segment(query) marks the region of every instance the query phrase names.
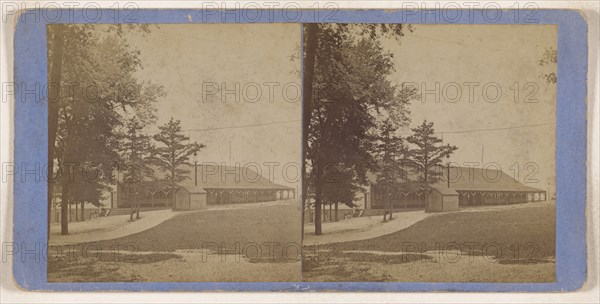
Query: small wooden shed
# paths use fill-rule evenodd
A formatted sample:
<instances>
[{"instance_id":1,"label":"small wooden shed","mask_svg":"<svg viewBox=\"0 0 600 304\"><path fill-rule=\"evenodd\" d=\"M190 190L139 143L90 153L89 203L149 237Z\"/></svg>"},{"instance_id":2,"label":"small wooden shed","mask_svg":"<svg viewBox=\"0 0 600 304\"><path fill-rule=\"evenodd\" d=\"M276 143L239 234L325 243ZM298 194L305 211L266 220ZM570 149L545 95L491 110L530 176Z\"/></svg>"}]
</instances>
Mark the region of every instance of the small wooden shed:
<instances>
[{"instance_id":1,"label":"small wooden shed","mask_svg":"<svg viewBox=\"0 0 600 304\"><path fill-rule=\"evenodd\" d=\"M429 197L429 211L434 212L441 212L458 211L459 207L459 195L456 191L451 188L445 187L433 187L431 193Z\"/></svg>"},{"instance_id":2,"label":"small wooden shed","mask_svg":"<svg viewBox=\"0 0 600 304\"><path fill-rule=\"evenodd\" d=\"M207 192L202 189L197 188L197 187L189 190L183 187L182 187L177 190L176 194L175 205L175 210L188 210L188 211L205 209L207 204Z\"/></svg>"}]
</instances>

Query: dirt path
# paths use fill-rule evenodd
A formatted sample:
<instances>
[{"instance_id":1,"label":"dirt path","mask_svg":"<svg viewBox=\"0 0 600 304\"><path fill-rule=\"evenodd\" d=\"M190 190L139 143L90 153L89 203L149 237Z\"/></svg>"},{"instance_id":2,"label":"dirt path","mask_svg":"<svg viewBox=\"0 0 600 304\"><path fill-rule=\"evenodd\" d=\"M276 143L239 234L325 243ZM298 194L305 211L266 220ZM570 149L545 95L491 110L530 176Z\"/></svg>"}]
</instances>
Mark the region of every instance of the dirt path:
<instances>
[{"instance_id":1,"label":"dirt path","mask_svg":"<svg viewBox=\"0 0 600 304\"><path fill-rule=\"evenodd\" d=\"M51 224L50 243L76 243L91 242L115 239L145 231L158 225L169 219L181 214L188 214L192 212L206 212L222 210L244 209L248 208L265 207L274 205L289 204L296 202L296 200L285 200L281 201L276 201L253 203L210 206L206 209L195 211L174 211L170 209L164 210L146 211L140 213L141 219L129 222L130 215L119 215L104 217L88 220L81 222L69 222L69 235L60 235L60 223Z\"/></svg>"},{"instance_id":2,"label":"dirt path","mask_svg":"<svg viewBox=\"0 0 600 304\"><path fill-rule=\"evenodd\" d=\"M81 222L73 222L69 223L69 235L60 235L60 224L55 224L51 225L50 243L76 243L89 242L113 239L140 232L151 228L179 214L183 213L183 211L173 211L169 209L165 210L148 211L140 213L141 218L132 222L129 221L130 215L121 215L102 217Z\"/></svg>"},{"instance_id":3,"label":"dirt path","mask_svg":"<svg viewBox=\"0 0 600 304\"><path fill-rule=\"evenodd\" d=\"M314 235L314 225L309 225L305 226L305 233L303 245L307 246L321 244L362 240L373 238L383 235L392 233L406 228L432 215L432 213L426 213L423 211L411 211L409 212L398 212L393 215L393 220L383 223L382 216L377 216L354 218L337 222L331 222L323 223L323 228L324 234L319 236Z\"/></svg>"},{"instance_id":4,"label":"dirt path","mask_svg":"<svg viewBox=\"0 0 600 304\"><path fill-rule=\"evenodd\" d=\"M437 213L426 213L423 211L416 211L400 212L394 213L394 220L387 222L382 222L382 216L374 216L348 219L337 222L326 222L322 224L323 235L318 236L314 235L314 224L306 224L303 245L308 246L312 245L333 243L365 240L393 233L405 229L430 216L452 213L463 212L486 212L498 210L539 207L553 203L551 202L537 202L535 203L504 205L488 206L468 207L455 212Z\"/></svg>"}]
</instances>

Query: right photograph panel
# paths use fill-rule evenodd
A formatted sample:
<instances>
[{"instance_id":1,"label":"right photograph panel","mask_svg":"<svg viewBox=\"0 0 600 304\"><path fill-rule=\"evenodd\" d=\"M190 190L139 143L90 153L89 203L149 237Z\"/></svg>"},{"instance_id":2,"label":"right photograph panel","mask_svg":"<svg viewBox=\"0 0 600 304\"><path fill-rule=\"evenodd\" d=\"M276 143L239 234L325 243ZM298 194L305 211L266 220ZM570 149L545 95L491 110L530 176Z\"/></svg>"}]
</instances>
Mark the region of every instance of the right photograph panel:
<instances>
[{"instance_id":1,"label":"right photograph panel","mask_svg":"<svg viewBox=\"0 0 600 304\"><path fill-rule=\"evenodd\" d=\"M445 25L407 24L337 24L304 24L303 111L304 170L303 191L303 248L302 269L304 281L325 282L359 281L364 282L458 282L523 283L556 281L556 181L556 139L557 27L553 25Z\"/></svg>"}]
</instances>

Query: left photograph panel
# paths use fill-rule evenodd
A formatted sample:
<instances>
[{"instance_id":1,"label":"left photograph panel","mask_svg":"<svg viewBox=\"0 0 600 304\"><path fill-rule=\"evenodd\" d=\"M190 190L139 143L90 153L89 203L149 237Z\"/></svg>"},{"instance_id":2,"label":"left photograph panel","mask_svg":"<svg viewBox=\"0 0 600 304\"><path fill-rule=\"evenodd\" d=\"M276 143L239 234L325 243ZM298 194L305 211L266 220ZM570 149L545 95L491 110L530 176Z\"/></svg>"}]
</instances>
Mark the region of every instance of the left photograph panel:
<instances>
[{"instance_id":1,"label":"left photograph panel","mask_svg":"<svg viewBox=\"0 0 600 304\"><path fill-rule=\"evenodd\" d=\"M301 82L301 24L155 24L117 25L55 24L47 26L49 99L48 118L48 171L53 173L48 185L48 282L285 282L301 280Z\"/></svg>"}]
</instances>

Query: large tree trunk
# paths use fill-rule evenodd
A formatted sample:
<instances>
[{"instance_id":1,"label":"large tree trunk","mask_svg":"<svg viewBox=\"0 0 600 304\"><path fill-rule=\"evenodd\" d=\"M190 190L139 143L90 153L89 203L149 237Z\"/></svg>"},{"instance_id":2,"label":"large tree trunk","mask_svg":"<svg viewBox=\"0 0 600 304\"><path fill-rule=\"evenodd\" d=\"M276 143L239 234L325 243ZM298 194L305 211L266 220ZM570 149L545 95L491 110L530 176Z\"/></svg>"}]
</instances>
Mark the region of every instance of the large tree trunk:
<instances>
[{"instance_id":1,"label":"large tree trunk","mask_svg":"<svg viewBox=\"0 0 600 304\"><path fill-rule=\"evenodd\" d=\"M318 180L315 184L315 235L321 235L322 233L322 209L321 211L322 205L322 186Z\"/></svg>"},{"instance_id":2,"label":"large tree trunk","mask_svg":"<svg viewBox=\"0 0 600 304\"><path fill-rule=\"evenodd\" d=\"M75 209L76 207L75 214L75 221L79 221L79 217L78 206L79 206L76 202L75 204Z\"/></svg>"},{"instance_id":3,"label":"large tree trunk","mask_svg":"<svg viewBox=\"0 0 600 304\"><path fill-rule=\"evenodd\" d=\"M135 207L135 191L132 187L134 186L132 184L129 189L130 190L129 203L130 213L130 217L129 221L131 222L134 221Z\"/></svg>"},{"instance_id":4,"label":"large tree trunk","mask_svg":"<svg viewBox=\"0 0 600 304\"><path fill-rule=\"evenodd\" d=\"M136 204L136 219L140 219L140 207L139 200Z\"/></svg>"},{"instance_id":5,"label":"large tree trunk","mask_svg":"<svg viewBox=\"0 0 600 304\"><path fill-rule=\"evenodd\" d=\"M302 174L303 179L302 188L302 208L305 210L307 196L308 182L306 163L308 144L308 137L310 118L312 114L313 81L314 77L315 61L318 38L318 25L313 23L309 23L304 25L306 28L306 39L304 65L303 78L303 128L302 139L303 143ZM321 208L315 204L315 229L317 228L317 208ZM315 234L321 234L320 218L319 220L318 233L316 229ZM302 225L302 239L304 235L304 225ZM304 211L302 214L302 222L304 222ZM318 214L320 217L320 209Z\"/></svg>"},{"instance_id":6,"label":"large tree trunk","mask_svg":"<svg viewBox=\"0 0 600 304\"><path fill-rule=\"evenodd\" d=\"M426 212L430 212L429 203L429 189L426 189L425 192L425 197L424 195L425 201L425 210Z\"/></svg>"},{"instance_id":7,"label":"large tree trunk","mask_svg":"<svg viewBox=\"0 0 600 304\"><path fill-rule=\"evenodd\" d=\"M384 186L383 189L383 210L384 208L383 217L383 222L385 222L387 221L388 207L388 201L387 186Z\"/></svg>"},{"instance_id":8,"label":"large tree trunk","mask_svg":"<svg viewBox=\"0 0 600 304\"><path fill-rule=\"evenodd\" d=\"M426 162L424 166L424 176L425 200L425 210L426 212L430 212L429 199L429 182L428 175L429 167Z\"/></svg>"},{"instance_id":9,"label":"large tree trunk","mask_svg":"<svg viewBox=\"0 0 600 304\"><path fill-rule=\"evenodd\" d=\"M130 208L130 217L129 221L132 222L134 220L133 217L133 216L135 212L134 206L131 202L130 205L131 203Z\"/></svg>"},{"instance_id":10,"label":"large tree trunk","mask_svg":"<svg viewBox=\"0 0 600 304\"><path fill-rule=\"evenodd\" d=\"M69 194L68 193L68 187L63 183L61 192L61 234L63 235L67 235L68 233L68 220L69 212L68 208L69 204L68 199Z\"/></svg>"},{"instance_id":11,"label":"large tree trunk","mask_svg":"<svg viewBox=\"0 0 600 304\"><path fill-rule=\"evenodd\" d=\"M336 202L335 205L335 217L334 219L336 223L339 220L338 215L338 202Z\"/></svg>"},{"instance_id":12,"label":"large tree trunk","mask_svg":"<svg viewBox=\"0 0 600 304\"><path fill-rule=\"evenodd\" d=\"M392 220L393 212L393 201L392 197L393 198L391 194L393 193L391 192L390 191L389 204L389 220Z\"/></svg>"},{"instance_id":13,"label":"large tree trunk","mask_svg":"<svg viewBox=\"0 0 600 304\"><path fill-rule=\"evenodd\" d=\"M85 221L85 215L84 211L85 207L85 202L81 202L81 221Z\"/></svg>"},{"instance_id":14,"label":"large tree trunk","mask_svg":"<svg viewBox=\"0 0 600 304\"><path fill-rule=\"evenodd\" d=\"M53 46L52 58L48 58L52 64L52 69L49 78L50 84L48 98L48 180L53 182L54 168L54 163L55 153L54 153L58 121L58 102L60 94L60 88L62 69L62 61L64 42L64 24L55 24L53 26L55 30L53 40ZM48 220L47 233L50 234L50 229L52 201L54 188L48 183Z\"/></svg>"}]
</instances>

